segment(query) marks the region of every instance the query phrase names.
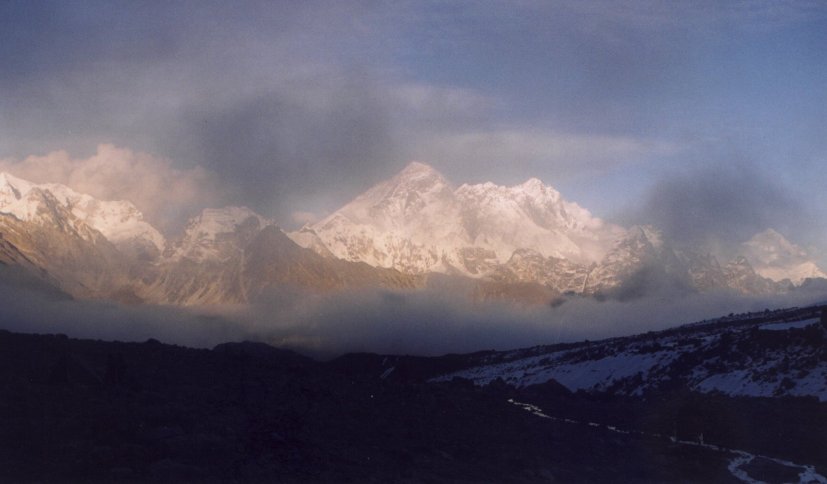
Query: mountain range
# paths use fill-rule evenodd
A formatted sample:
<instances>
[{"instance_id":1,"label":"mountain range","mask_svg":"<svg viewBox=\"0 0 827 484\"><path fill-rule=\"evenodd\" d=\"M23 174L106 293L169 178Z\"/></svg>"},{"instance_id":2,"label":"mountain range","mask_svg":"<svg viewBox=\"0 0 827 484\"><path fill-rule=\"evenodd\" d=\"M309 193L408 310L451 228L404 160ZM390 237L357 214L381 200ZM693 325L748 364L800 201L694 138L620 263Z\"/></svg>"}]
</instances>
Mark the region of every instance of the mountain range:
<instances>
[{"instance_id":1,"label":"mountain range","mask_svg":"<svg viewBox=\"0 0 827 484\"><path fill-rule=\"evenodd\" d=\"M535 285L557 294L570 293L627 297L649 290L648 285L665 283L690 290L729 289L748 294L769 294L787 291L810 279L827 277L806 251L769 228L738 247L739 256L723 263L707 249L668 239L654 226L623 227L603 221L575 203L566 201L557 190L534 178L512 188L489 183L455 186L427 164L413 162L391 179L378 184L323 220L288 234L297 244L323 255L413 274L441 273L473 278L483 286L509 287Z\"/></svg>"},{"instance_id":2,"label":"mountain range","mask_svg":"<svg viewBox=\"0 0 827 484\"><path fill-rule=\"evenodd\" d=\"M5 173L0 174L0 263L74 297L184 305L241 304L264 298L273 291L286 289L313 292L375 288L406 290L448 284L468 288L470 298L549 303L571 294L628 299L665 286L690 291L721 289L750 294L772 294L790 291L811 279L827 277L806 251L770 228L741 245L739 257L722 263L709 251L666 238L655 226L623 227L603 221L536 178L510 188L489 183L455 186L431 166L415 161L391 179L381 182L322 220L292 232L284 232L275 222L242 206L206 210L189 221L181 234L165 235L151 225L130 201L102 201L55 183L36 184Z\"/></svg>"}]
</instances>

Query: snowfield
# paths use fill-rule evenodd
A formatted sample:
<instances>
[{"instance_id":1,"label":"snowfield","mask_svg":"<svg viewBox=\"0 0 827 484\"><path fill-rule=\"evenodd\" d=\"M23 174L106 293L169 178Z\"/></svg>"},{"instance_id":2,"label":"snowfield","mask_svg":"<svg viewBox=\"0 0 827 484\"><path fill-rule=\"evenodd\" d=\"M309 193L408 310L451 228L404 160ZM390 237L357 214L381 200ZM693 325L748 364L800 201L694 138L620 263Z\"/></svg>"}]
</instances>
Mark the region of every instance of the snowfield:
<instances>
[{"instance_id":1,"label":"snowfield","mask_svg":"<svg viewBox=\"0 0 827 484\"><path fill-rule=\"evenodd\" d=\"M449 381L456 377L468 379L479 385L487 385L498 378L518 389L555 380L571 391L604 392L633 396L644 396L650 392L681 386L704 393L718 392L732 396L776 397L781 396L814 397L821 401L827 401L827 330L814 315L819 309L797 310L794 316L784 313L742 321L735 319L704 324L697 324L646 335L581 344L563 349L539 348L501 353L468 368L437 377L432 381Z\"/></svg>"}]
</instances>

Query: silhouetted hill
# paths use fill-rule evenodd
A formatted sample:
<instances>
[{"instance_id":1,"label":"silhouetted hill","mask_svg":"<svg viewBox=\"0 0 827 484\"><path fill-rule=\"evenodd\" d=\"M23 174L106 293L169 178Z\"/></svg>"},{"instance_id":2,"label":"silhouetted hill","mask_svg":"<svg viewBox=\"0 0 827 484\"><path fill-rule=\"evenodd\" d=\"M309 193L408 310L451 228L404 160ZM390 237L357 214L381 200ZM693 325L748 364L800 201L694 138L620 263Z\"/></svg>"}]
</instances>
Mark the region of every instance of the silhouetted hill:
<instances>
[{"instance_id":1,"label":"silhouetted hill","mask_svg":"<svg viewBox=\"0 0 827 484\"><path fill-rule=\"evenodd\" d=\"M732 455L703 448L676 446L661 438L618 434L582 425L539 419L507 400L519 394L505 385L474 386L464 380L428 385L415 376L417 364L436 364L434 360L410 358L411 378L384 378L370 370L375 355L352 356L324 364L258 343L224 344L212 350L189 349L156 342L128 343L77 340L57 335L24 335L0 331L0 481L281 481L478 482L607 481L732 480L725 466Z\"/></svg>"}]
</instances>

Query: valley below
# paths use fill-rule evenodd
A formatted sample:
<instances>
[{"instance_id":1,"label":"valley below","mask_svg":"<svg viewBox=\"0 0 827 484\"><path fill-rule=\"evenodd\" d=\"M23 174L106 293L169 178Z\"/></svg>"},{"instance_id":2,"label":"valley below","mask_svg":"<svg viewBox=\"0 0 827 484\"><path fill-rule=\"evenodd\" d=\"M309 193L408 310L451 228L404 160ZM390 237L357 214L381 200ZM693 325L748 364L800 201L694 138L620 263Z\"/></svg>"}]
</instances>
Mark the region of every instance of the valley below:
<instances>
[{"instance_id":1,"label":"valley below","mask_svg":"<svg viewBox=\"0 0 827 484\"><path fill-rule=\"evenodd\" d=\"M311 482L824 482L827 474L827 394L824 308L816 306L736 315L636 336L507 351L425 357L353 353L322 362L257 342L225 343L210 349L194 349L151 341L136 343L78 340L59 335L0 333L0 481ZM632 372L626 366L610 363L611 371L597 371L602 363L644 355L649 363Z\"/></svg>"}]
</instances>

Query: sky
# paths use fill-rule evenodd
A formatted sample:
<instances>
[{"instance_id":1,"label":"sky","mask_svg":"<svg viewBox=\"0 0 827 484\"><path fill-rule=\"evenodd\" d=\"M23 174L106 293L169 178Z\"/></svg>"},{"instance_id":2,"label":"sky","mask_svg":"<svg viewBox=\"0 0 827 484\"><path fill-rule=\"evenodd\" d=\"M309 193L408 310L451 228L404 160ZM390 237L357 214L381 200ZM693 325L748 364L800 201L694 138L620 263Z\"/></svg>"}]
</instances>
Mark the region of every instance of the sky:
<instances>
[{"instance_id":1,"label":"sky","mask_svg":"<svg viewBox=\"0 0 827 484\"><path fill-rule=\"evenodd\" d=\"M701 240L713 233L738 242L770 226L827 259L827 3L815 1L485 1L341 1L265 2L0 1L0 167L35 181L61 182L101 198L129 198L167 233L205 206L246 205L290 228L325 215L413 160L429 163L456 183L489 181L512 185L536 176L597 215L619 223L654 223L673 235Z\"/></svg>"}]
</instances>

